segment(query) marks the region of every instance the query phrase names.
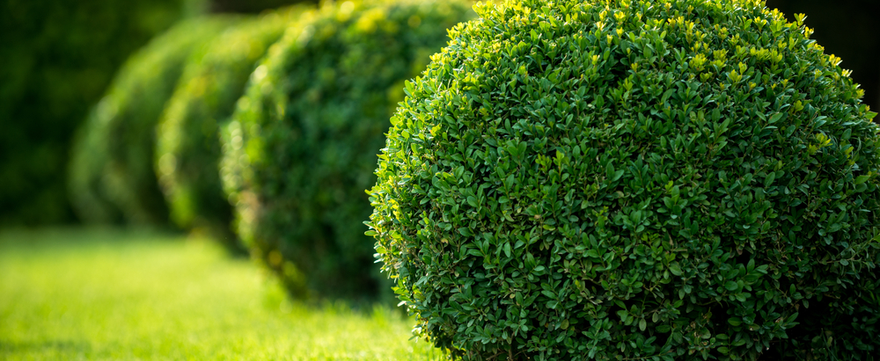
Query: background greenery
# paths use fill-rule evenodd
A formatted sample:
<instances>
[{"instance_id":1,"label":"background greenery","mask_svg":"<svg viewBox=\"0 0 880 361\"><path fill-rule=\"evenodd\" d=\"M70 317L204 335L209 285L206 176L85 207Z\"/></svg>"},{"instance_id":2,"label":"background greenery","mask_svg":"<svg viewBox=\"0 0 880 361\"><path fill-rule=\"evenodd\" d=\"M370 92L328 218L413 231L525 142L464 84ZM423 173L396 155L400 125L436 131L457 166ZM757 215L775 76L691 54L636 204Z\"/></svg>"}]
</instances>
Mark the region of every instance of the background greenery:
<instances>
[{"instance_id":1,"label":"background greenery","mask_svg":"<svg viewBox=\"0 0 880 361\"><path fill-rule=\"evenodd\" d=\"M153 36L165 30L178 20L211 10L218 12L255 12L299 0L271 0L255 1L233 0L216 1L200 0L88 0L76 1L54 0L0 0L0 94L0 220L0 225L32 225L69 223L77 221L66 192L66 172L71 142L75 129L84 121L91 106L101 97L116 71L130 54L145 44Z\"/></svg>"},{"instance_id":2,"label":"background greenery","mask_svg":"<svg viewBox=\"0 0 880 361\"><path fill-rule=\"evenodd\" d=\"M185 229L201 229L214 235L232 249L239 249L239 243L231 228L232 209L223 192L218 172L220 155L220 127L228 122L254 68L270 46L274 44L305 7L294 6L247 19L218 35L207 45L188 60L182 76L166 106L156 128L155 145L155 171L169 207L172 222Z\"/></svg>"},{"instance_id":3,"label":"background greenery","mask_svg":"<svg viewBox=\"0 0 880 361\"><path fill-rule=\"evenodd\" d=\"M3 130L0 134L0 224L18 223L37 224L65 222L73 219L63 183L71 135L89 108L103 92L118 66L135 50L141 46L152 36L184 16L198 12L193 3L180 0L146 0L125 2L108 0L62 1L4 0L0 9L0 79L0 126Z\"/></svg>"},{"instance_id":4,"label":"background greenery","mask_svg":"<svg viewBox=\"0 0 880 361\"><path fill-rule=\"evenodd\" d=\"M108 217L118 211L129 224L162 225L168 223L168 208L159 189L153 166L155 142L155 129L167 101L171 96L187 62L194 53L198 53L218 34L241 23L242 19L236 16L215 15L197 17L179 22L169 30L156 37L131 57L117 74L108 92L93 109L89 117L79 130L78 138L73 144L70 168L70 198L79 216L86 221L107 222L113 220Z\"/></svg>"}]
</instances>

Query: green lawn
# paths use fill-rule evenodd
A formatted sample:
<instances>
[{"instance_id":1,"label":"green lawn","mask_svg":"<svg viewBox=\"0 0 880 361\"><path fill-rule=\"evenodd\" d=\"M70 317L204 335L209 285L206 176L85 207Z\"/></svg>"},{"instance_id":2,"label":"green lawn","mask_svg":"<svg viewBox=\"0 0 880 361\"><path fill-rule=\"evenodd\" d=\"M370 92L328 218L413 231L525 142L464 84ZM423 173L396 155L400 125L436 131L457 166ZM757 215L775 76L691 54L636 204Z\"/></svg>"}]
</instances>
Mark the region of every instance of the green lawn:
<instances>
[{"instance_id":1,"label":"green lawn","mask_svg":"<svg viewBox=\"0 0 880 361\"><path fill-rule=\"evenodd\" d=\"M442 354L423 341L410 340L411 321L388 308L376 307L371 311L356 312L339 303L315 307L287 301L283 292L257 267L247 260L230 259L211 242L146 231L132 231L57 229L45 231L0 231L0 360L179 360L439 360Z\"/></svg>"}]
</instances>

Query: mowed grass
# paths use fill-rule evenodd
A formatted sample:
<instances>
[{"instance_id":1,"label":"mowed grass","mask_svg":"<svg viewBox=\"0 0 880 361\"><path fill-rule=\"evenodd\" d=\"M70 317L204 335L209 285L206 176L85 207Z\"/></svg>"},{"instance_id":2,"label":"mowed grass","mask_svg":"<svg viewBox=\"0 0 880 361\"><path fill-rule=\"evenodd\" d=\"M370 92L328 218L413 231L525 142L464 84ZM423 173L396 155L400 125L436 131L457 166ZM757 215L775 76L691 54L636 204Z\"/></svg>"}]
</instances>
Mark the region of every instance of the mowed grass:
<instances>
[{"instance_id":1,"label":"mowed grass","mask_svg":"<svg viewBox=\"0 0 880 361\"><path fill-rule=\"evenodd\" d=\"M410 340L412 322L395 310L378 306L366 311L355 311L340 303L311 306L288 301L281 290L255 265L245 259L232 259L211 242L146 231L56 229L47 231L0 231L0 360L414 360L440 360L443 355L424 341Z\"/></svg>"}]
</instances>

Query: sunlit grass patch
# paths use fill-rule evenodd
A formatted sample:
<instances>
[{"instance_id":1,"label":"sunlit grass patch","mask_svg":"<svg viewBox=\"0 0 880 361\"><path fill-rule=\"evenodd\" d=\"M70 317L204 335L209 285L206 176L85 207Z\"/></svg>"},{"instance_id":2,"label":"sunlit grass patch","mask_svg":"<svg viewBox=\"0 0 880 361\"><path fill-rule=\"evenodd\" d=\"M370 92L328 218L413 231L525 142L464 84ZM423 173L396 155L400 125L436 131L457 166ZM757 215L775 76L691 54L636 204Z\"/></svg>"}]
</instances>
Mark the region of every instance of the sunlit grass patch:
<instances>
[{"instance_id":1,"label":"sunlit grass patch","mask_svg":"<svg viewBox=\"0 0 880 361\"><path fill-rule=\"evenodd\" d=\"M436 360L442 357L426 343L410 341L411 321L388 308L378 307L362 313L339 303L315 307L287 301L283 292L249 261L230 259L213 243L153 232L55 230L36 232L0 232L0 360L182 359L199 360L237 359L265 360Z\"/></svg>"}]
</instances>

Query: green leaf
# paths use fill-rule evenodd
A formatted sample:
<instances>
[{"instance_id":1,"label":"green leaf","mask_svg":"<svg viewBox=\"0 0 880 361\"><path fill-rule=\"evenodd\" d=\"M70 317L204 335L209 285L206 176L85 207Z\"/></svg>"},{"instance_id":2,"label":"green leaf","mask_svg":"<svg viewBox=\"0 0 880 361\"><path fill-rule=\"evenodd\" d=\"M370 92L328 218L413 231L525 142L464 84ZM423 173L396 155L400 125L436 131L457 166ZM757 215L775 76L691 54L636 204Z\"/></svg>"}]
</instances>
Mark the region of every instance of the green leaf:
<instances>
[{"instance_id":1,"label":"green leaf","mask_svg":"<svg viewBox=\"0 0 880 361\"><path fill-rule=\"evenodd\" d=\"M467 203L471 206L475 208L479 207L479 203L477 199L473 196L468 196L467 199Z\"/></svg>"},{"instance_id":2,"label":"green leaf","mask_svg":"<svg viewBox=\"0 0 880 361\"><path fill-rule=\"evenodd\" d=\"M729 291L735 291L739 289L739 288L738 284L734 281L727 281L726 283L725 281L724 287Z\"/></svg>"},{"instance_id":3,"label":"green leaf","mask_svg":"<svg viewBox=\"0 0 880 361\"><path fill-rule=\"evenodd\" d=\"M776 173L774 172L770 172L765 179L764 184L765 188L771 186L776 177Z\"/></svg>"},{"instance_id":4,"label":"green leaf","mask_svg":"<svg viewBox=\"0 0 880 361\"><path fill-rule=\"evenodd\" d=\"M680 276L683 274L679 264L677 262L669 265L669 270L672 274L676 276Z\"/></svg>"},{"instance_id":5,"label":"green leaf","mask_svg":"<svg viewBox=\"0 0 880 361\"><path fill-rule=\"evenodd\" d=\"M534 271L537 272L541 272L545 270L545 267L541 265L540 265L536 267L535 267Z\"/></svg>"}]
</instances>

